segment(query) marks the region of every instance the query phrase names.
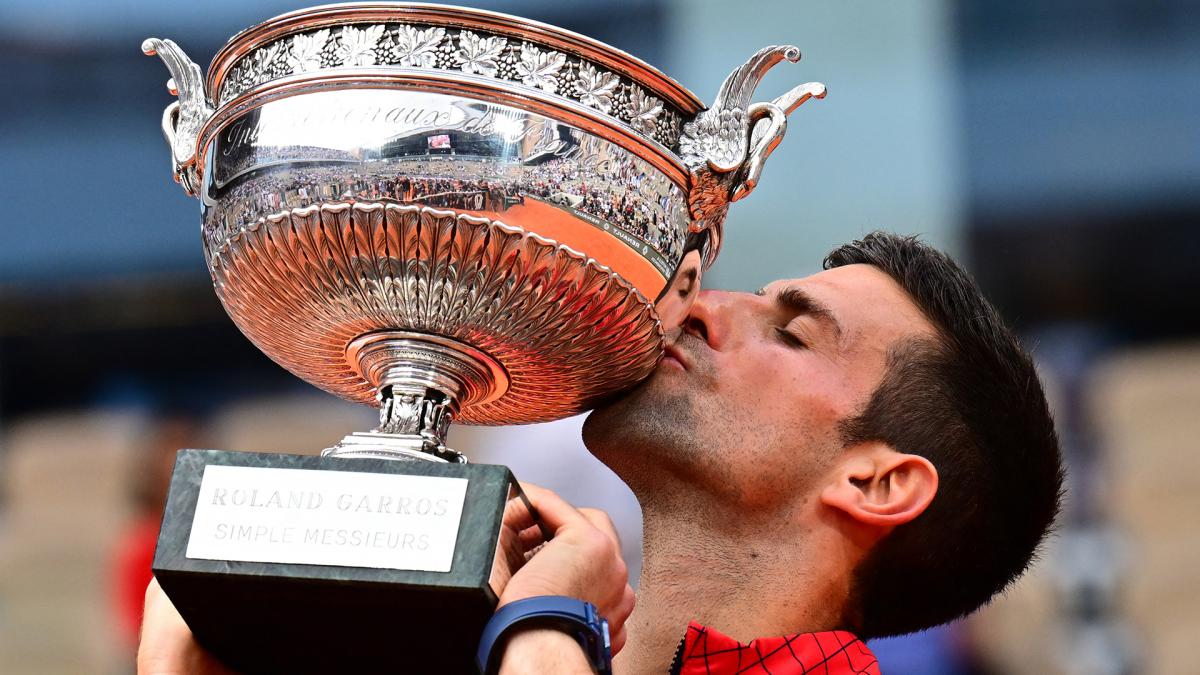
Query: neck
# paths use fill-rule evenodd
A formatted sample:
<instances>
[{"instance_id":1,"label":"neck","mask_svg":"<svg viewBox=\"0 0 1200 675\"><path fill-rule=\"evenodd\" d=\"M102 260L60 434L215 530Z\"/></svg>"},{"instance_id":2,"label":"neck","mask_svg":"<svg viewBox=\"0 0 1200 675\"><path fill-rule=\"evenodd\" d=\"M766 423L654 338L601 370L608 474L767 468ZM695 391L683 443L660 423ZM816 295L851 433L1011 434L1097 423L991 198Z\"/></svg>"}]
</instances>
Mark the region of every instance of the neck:
<instances>
[{"instance_id":1,"label":"neck","mask_svg":"<svg viewBox=\"0 0 1200 675\"><path fill-rule=\"evenodd\" d=\"M846 550L812 518L813 502L747 509L686 485L668 490L660 483L648 491L638 490L644 517L643 560L636 608L628 623L628 641L617 662L622 673L662 673L668 668L690 621L696 621L746 643L756 638L837 629L848 592L847 570L854 552Z\"/></svg>"}]
</instances>

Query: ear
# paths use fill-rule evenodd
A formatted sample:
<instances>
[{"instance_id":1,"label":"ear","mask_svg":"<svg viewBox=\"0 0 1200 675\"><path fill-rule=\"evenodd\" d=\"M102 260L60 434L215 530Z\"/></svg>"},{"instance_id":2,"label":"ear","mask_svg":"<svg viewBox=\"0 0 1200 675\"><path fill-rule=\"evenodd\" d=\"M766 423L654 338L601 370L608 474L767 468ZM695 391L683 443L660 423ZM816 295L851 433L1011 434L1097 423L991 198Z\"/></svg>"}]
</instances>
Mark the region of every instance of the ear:
<instances>
[{"instance_id":1,"label":"ear","mask_svg":"<svg viewBox=\"0 0 1200 675\"><path fill-rule=\"evenodd\" d=\"M910 522L926 510L936 494L938 483L938 473L930 461L918 455L900 453L885 444L872 443L856 446L845 451L842 458L829 475L830 481L820 494L821 502L840 511L861 524L889 529Z\"/></svg>"}]
</instances>

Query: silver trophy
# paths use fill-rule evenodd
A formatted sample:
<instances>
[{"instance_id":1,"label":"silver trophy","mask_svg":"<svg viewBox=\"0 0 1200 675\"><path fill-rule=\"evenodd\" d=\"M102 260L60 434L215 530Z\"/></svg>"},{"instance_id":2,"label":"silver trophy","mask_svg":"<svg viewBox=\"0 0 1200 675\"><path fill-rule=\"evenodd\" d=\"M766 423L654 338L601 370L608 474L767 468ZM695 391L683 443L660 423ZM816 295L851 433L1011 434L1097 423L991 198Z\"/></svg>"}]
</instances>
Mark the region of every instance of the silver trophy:
<instances>
[{"instance_id":1,"label":"silver trophy","mask_svg":"<svg viewBox=\"0 0 1200 675\"><path fill-rule=\"evenodd\" d=\"M807 99L825 95L823 84L805 83L771 101L751 102L755 87L772 65L801 58L796 46L766 46L728 76L710 107L662 72L618 49L556 27L488 11L423 4L363 3L325 6L285 14L236 34L216 55L206 77L175 43L151 37L141 49L162 59L172 75L167 88L179 97L162 115L175 179L201 202L203 246L217 295L240 330L262 351L293 374L335 395L381 408L378 429L350 435L323 454L328 458L422 459L457 465L466 460L444 443L449 423L514 424L556 420L579 412L650 375L660 356L665 333L685 316L703 273L719 254L728 204L749 195L786 128L787 116Z\"/></svg>"}]
</instances>

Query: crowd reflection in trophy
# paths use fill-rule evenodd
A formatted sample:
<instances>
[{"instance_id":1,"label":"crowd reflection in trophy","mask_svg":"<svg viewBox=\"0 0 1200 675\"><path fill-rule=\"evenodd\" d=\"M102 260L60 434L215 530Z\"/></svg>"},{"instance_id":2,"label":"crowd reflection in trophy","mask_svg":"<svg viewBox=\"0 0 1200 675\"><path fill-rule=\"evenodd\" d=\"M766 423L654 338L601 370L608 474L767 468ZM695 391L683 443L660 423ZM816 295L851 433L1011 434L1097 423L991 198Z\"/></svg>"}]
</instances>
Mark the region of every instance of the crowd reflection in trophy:
<instances>
[{"instance_id":1,"label":"crowd reflection in trophy","mask_svg":"<svg viewBox=\"0 0 1200 675\"><path fill-rule=\"evenodd\" d=\"M585 214L625 231L648 244L670 260L679 260L687 233L686 207L682 192L656 174L641 169L632 157L601 157L599 170L583 170L578 158L544 157L522 163L496 161L495 157L433 154L361 161L346 151L307 147L289 149L292 154L300 153L312 163L296 164L298 158L261 154L224 189L219 203L205 215L205 231L209 242L226 238L272 213L338 200L391 201L450 209L500 214L531 199L568 211Z\"/></svg>"}]
</instances>

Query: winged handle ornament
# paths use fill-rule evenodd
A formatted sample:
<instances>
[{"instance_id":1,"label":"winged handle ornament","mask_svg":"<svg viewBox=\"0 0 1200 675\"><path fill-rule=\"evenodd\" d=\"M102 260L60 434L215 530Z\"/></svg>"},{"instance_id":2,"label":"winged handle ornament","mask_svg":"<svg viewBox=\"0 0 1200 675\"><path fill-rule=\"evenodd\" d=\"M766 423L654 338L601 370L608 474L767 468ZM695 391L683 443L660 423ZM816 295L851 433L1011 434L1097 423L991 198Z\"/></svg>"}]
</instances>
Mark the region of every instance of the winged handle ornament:
<instances>
[{"instance_id":1,"label":"winged handle ornament","mask_svg":"<svg viewBox=\"0 0 1200 675\"><path fill-rule=\"evenodd\" d=\"M825 98L826 86L816 82L802 84L769 102L750 103L755 90L769 69L782 61L798 62L801 52L793 45L764 47L743 65L732 72L723 83L711 107L701 112L684 126L680 142L681 157L690 174L689 207L693 219L692 231L700 231L722 223L729 204L747 196L757 185L764 162L782 140L789 114L810 98Z\"/></svg>"},{"instance_id":2,"label":"winged handle ornament","mask_svg":"<svg viewBox=\"0 0 1200 675\"><path fill-rule=\"evenodd\" d=\"M191 60L177 44L170 40L148 38L142 42L142 51L147 55L158 55L172 75L167 82L167 89L179 99L167 107L163 114L162 129L172 153L173 175L189 196L197 196L199 188L196 169L196 144L202 127L212 114L214 109L205 94L203 74L199 66Z\"/></svg>"}]
</instances>

